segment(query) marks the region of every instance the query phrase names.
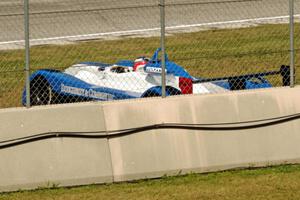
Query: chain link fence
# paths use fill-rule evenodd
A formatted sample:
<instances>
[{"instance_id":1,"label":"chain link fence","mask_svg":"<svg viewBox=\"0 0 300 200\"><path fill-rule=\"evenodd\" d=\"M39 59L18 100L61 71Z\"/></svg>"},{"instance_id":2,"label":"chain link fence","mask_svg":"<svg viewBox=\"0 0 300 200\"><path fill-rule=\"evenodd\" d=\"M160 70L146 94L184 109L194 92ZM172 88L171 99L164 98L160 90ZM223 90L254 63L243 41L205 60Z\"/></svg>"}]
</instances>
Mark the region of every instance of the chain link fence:
<instances>
[{"instance_id":1,"label":"chain link fence","mask_svg":"<svg viewBox=\"0 0 300 200\"><path fill-rule=\"evenodd\" d=\"M30 94L25 92L26 79L24 71L25 67L24 32L24 2L20 0L0 1L0 44L0 108L34 105L87 101L125 99L156 96L163 94L161 73L165 73L166 95L215 93L234 90L276 87L290 84L290 70L288 66L291 62L289 2L285 0L157 0L113 0L109 1L99 0L29 0L30 60ZM296 68L298 65L299 23L300 0L294 0L295 34L294 41ZM165 46L161 46L161 30L165 30ZM163 57L159 47L168 54ZM162 19L165 19L165 26L162 26ZM165 67L161 64L165 58Z\"/></svg>"}]
</instances>

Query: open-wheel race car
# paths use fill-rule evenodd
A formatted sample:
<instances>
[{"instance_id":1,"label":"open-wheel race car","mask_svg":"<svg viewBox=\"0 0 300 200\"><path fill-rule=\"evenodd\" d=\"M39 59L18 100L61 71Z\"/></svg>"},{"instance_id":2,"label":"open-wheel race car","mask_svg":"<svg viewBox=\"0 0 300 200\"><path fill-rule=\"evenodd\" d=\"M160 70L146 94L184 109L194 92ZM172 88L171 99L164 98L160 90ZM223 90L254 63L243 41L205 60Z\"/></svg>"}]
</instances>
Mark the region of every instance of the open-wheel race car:
<instances>
[{"instance_id":1,"label":"open-wheel race car","mask_svg":"<svg viewBox=\"0 0 300 200\"><path fill-rule=\"evenodd\" d=\"M98 62L84 62L70 66L63 71L48 69L44 69L38 70L31 75L30 80L30 97L31 105L39 105L88 101L104 101L122 99L140 98L144 97L161 96L162 92L161 82L161 76L162 70L159 55L160 49L157 49L151 59L144 57L140 57L133 61L127 60L122 60L114 64L109 64ZM194 94L213 93L231 90L236 90L262 88L273 87L265 76L277 74L281 74L283 79L283 85L289 85L289 66L282 65L279 71L275 71L237 76L214 78L207 79L194 77L187 72L184 68L173 62L169 61L167 55L165 55L166 65L166 95ZM23 106L26 104L26 91L24 88L22 99Z\"/></svg>"}]
</instances>

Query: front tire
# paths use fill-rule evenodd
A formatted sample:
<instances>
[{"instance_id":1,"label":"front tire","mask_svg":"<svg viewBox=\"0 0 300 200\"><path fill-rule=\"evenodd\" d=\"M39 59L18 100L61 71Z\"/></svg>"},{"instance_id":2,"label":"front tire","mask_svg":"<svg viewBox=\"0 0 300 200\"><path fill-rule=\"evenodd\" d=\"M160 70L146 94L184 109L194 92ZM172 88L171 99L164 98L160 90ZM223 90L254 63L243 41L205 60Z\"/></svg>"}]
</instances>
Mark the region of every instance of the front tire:
<instances>
[{"instance_id":1,"label":"front tire","mask_svg":"<svg viewBox=\"0 0 300 200\"><path fill-rule=\"evenodd\" d=\"M52 103L53 97L53 92L51 87L47 80L43 77L41 76L39 76L37 77L31 81L30 86L30 97L31 105L48 105Z\"/></svg>"}]
</instances>

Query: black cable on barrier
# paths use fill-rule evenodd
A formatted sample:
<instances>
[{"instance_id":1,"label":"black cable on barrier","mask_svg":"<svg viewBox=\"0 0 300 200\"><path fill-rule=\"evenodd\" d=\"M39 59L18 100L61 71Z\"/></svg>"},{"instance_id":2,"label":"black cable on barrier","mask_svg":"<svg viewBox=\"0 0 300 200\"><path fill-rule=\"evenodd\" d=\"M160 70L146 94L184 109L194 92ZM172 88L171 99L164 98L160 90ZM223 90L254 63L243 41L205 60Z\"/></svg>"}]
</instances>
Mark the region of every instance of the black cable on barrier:
<instances>
[{"instance_id":1,"label":"black cable on barrier","mask_svg":"<svg viewBox=\"0 0 300 200\"><path fill-rule=\"evenodd\" d=\"M0 141L0 149L4 149L28 143L44 140L52 138L74 138L97 139L109 139L122 137L130 135L141 132L159 129L183 129L187 130L210 131L234 131L241 130L254 129L282 124L288 122L296 120L300 118L300 113L279 117L258 120L254 120L241 122L226 123L204 124L193 124L171 123L164 123L126 129L109 131L101 131L79 132L49 132L23 137L8 140Z\"/></svg>"}]
</instances>

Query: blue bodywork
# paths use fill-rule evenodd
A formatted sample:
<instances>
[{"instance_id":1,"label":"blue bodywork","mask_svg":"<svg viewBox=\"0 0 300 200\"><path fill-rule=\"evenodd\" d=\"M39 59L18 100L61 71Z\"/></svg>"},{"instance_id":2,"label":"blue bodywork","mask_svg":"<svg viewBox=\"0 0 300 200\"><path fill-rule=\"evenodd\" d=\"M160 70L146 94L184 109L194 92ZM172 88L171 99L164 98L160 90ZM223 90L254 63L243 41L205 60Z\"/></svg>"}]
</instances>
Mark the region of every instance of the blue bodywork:
<instances>
[{"instance_id":1,"label":"blue bodywork","mask_svg":"<svg viewBox=\"0 0 300 200\"><path fill-rule=\"evenodd\" d=\"M161 87L156 86L146 91L142 94L128 91L114 89L106 87L96 86L85 82L75 77L57 70L43 69L37 71L30 76L30 82L35 81L33 80L41 79L49 84L53 93L60 96L58 103L63 103L65 99L76 99L80 102L80 98L84 101L90 101L94 100L103 101L123 99L127 99L138 98L146 96L150 94L153 96L160 96L162 92L161 91ZM167 88L166 94L169 96L180 93L174 88ZM22 102L24 106L26 103L26 90L24 89L22 97ZM44 83L38 83L39 85ZM30 90L34 93L35 91Z\"/></svg>"},{"instance_id":2,"label":"blue bodywork","mask_svg":"<svg viewBox=\"0 0 300 200\"><path fill-rule=\"evenodd\" d=\"M100 100L125 99L136 98L134 95L126 92L114 89L102 87L98 87L85 82L75 77L65 73L55 70L43 69L37 71L30 76L30 82L31 82L38 77L42 77L48 82L51 87L52 91L57 94L65 95L69 95L71 94L66 92L68 86L69 91L73 88L82 89L75 92L79 94L73 94L74 97L78 96L79 97L89 98L91 99ZM23 96L23 105L26 100L26 93L24 89ZM93 95L93 92L101 93L103 95Z\"/></svg>"},{"instance_id":3,"label":"blue bodywork","mask_svg":"<svg viewBox=\"0 0 300 200\"><path fill-rule=\"evenodd\" d=\"M137 98L149 96L149 94L156 94L153 96L160 96L162 92L160 86L153 87L141 94L129 91L119 90L106 87L96 86L83 81L75 77L57 70L43 69L33 73L30 78L31 86L37 80L41 81L35 85L37 85L44 81L48 87L49 85L54 95L59 96L58 103L63 103L65 99L81 99L82 101L95 100L105 101L109 100L126 99ZM191 79L196 82L209 82L207 81L202 81L201 78L196 78L192 76L182 67L173 62L169 61L167 55L165 55L166 65L166 73L176 76ZM273 86L262 76L255 77L260 81L253 81L249 78L245 78L244 82L244 89L265 88ZM161 63L159 56L160 49L157 49L151 59L146 65L144 69L147 71L147 69L157 69L161 70ZM232 86L228 80L222 80L209 81L228 90L232 90ZM83 64L98 66L100 71L106 67L111 66L110 64L95 62L84 62ZM167 87L166 95L175 95L181 93L176 88ZM128 60L122 60L116 63L118 65L132 67L134 63ZM22 98L22 102L25 106L26 100L26 92L24 88ZM37 89L46 89L41 87ZM31 91L32 93L37 91Z\"/></svg>"}]
</instances>

